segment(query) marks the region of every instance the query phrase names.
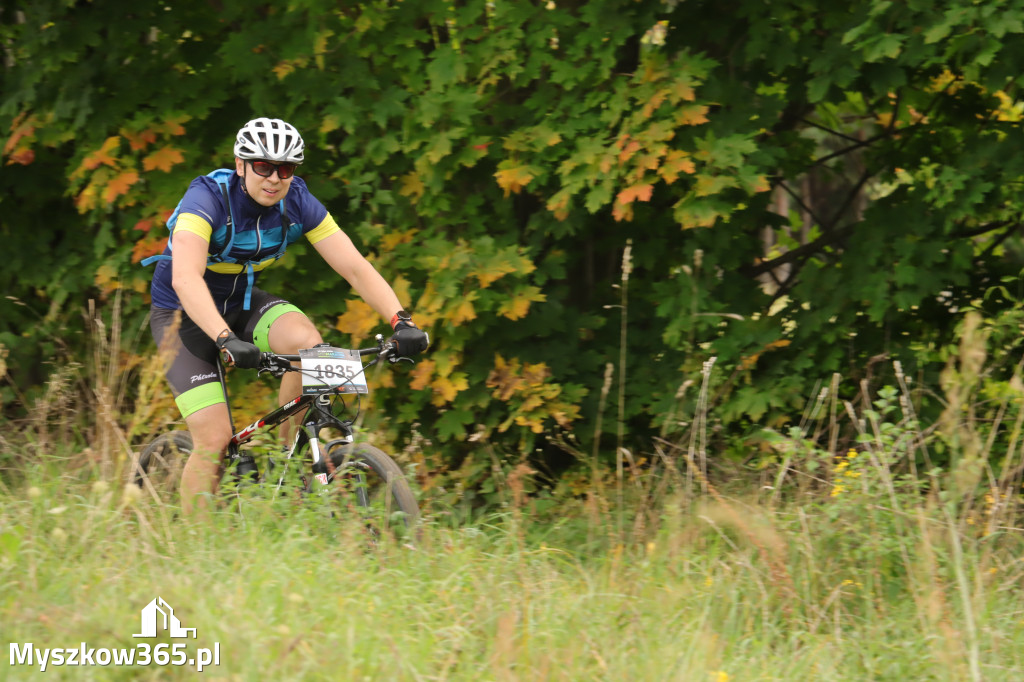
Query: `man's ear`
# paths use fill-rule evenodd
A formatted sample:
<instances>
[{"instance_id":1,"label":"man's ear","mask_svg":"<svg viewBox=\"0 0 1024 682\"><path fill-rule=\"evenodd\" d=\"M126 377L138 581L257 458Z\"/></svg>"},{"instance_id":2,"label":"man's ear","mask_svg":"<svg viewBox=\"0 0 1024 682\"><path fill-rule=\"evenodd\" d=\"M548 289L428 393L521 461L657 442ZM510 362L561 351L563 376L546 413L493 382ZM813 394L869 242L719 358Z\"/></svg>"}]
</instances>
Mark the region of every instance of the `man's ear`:
<instances>
[{"instance_id":1,"label":"man's ear","mask_svg":"<svg viewBox=\"0 0 1024 682\"><path fill-rule=\"evenodd\" d=\"M236 170L236 174L241 177L244 177L244 160L238 157L235 157Z\"/></svg>"}]
</instances>

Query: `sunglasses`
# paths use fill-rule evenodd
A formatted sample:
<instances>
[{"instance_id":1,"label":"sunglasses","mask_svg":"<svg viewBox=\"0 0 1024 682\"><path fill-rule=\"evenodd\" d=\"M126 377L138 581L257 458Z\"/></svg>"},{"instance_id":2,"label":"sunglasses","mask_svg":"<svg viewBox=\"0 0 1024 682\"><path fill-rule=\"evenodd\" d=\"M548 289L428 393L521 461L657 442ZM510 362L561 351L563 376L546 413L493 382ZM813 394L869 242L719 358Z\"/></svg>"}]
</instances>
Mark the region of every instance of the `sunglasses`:
<instances>
[{"instance_id":1,"label":"sunglasses","mask_svg":"<svg viewBox=\"0 0 1024 682\"><path fill-rule=\"evenodd\" d=\"M297 164L289 163L275 164L267 161L257 160L248 160L250 166L257 175L263 177L270 177L276 170L281 180L291 178L294 174Z\"/></svg>"}]
</instances>

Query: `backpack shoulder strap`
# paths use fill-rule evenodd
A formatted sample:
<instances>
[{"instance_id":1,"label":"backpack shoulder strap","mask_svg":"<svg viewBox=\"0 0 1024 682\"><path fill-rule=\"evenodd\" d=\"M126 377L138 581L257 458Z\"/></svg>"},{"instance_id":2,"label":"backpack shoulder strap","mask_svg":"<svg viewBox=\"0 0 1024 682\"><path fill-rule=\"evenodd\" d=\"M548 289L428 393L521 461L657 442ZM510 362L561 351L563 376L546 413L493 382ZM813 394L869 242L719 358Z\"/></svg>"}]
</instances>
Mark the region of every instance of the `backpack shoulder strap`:
<instances>
[{"instance_id":1,"label":"backpack shoulder strap","mask_svg":"<svg viewBox=\"0 0 1024 682\"><path fill-rule=\"evenodd\" d=\"M223 261L228 255L233 245L235 234L233 222L229 190L227 182L218 179L218 184L220 187L226 212L225 224L226 228L225 242L223 247L220 252L212 257L215 261Z\"/></svg>"},{"instance_id":2,"label":"backpack shoulder strap","mask_svg":"<svg viewBox=\"0 0 1024 682\"><path fill-rule=\"evenodd\" d=\"M217 169L206 175L215 180L220 188L226 215L224 226L225 230L224 244L218 253L209 255L208 263L225 262L232 247L235 235L229 191L229 180L234 171L230 169ZM181 208L180 200L167 222L168 231L172 234ZM145 266L161 260L169 260L171 256L162 254L145 258L141 264ZM220 228L213 225L214 234L211 234L211 246L213 246L215 235Z\"/></svg>"}]
</instances>

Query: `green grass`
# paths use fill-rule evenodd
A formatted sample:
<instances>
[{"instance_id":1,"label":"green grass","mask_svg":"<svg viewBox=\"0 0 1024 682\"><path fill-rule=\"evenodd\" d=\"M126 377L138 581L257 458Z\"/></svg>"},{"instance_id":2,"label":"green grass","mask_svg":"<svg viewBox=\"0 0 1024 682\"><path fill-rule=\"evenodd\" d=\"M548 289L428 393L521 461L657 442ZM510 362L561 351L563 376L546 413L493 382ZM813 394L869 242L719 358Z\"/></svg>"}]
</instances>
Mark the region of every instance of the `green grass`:
<instances>
[{"instance_id":1,"label":"green grass","mask_svg":"<svg viewBox=\"0 0 1024 682\"><path fill-rule=\"evenodd\" d=\"M173 606L183 625L199 630L187 650L221 644L221 665L202 672L208 679L474 680L690 680L705 682L760 680L919 680L1024 680L1024 555L1018 533L950 518L938 504L872 496L870 485L837 497L774 505L717 495L694 499L672 492L653 505L635 500L621 514L606 504L565 501L556 517L536 517L528 504L463 528L430 523L418 550L387 543L370 546L355 523L324 518L313 510L250 502L243 512L223 510L207 525L180 521L173 506L160 506L99 481L85 470L61 475L56 462L45 462L0 491L0 621L4 644L32 642L38 647L135 647L141 609L158 595ZM49 667L50 679L175 679L196 674L189 667ZM10 667L7 657L0 678L31 679L39 668ZM643 531L617 532L621 518Z\"/></svg>"},{"instance_id":2,"label":"green grass","mask_svg":"<svg viewBox=\"0 0 1024 682\"><path fill-rule=\"evenodd\" d=\"M199 631L187 650L220 644L221 665L205 669L203 678L223 680L518 681L884 681L1024 681L1024 554L1019 437L1024 413L1018 390L1006 391L995 419L981 419L961 406L983 401L956 384L938 435L916 423L909 391L881 390L859 410L823 393L796 428L770 442L777 459L765 458L760 480L704 450L703 439L655 443L643 463L626 454L614 469L600 465L598 453L577 453L584 467L561 476L555 490L527 495L530 466L492 467L491 514L469 520L451 481L433 481L421 498L427 527L416 550L389 541L371 545L354 519L328 519L313 505L247 500L243 507L221 507L207 524L181 520L175 501L163 505L122 485L132 445L149 440L152 424L162 424L159 373L148 368L132 410L122 403L126 379L115 345L99 334L93 367L81 382L73 366L58 372L26 419L0 430L0 640L7 657L0 665L0 679L35 679L39 667L10 666L10 642L44 648L125 648L152 641L138 639L141 609L158 595L173 606L183 625ZM196 676L188 667L49 667L48 679L173 679ZM958 453L944 470L917 471L930 441ZM856 450L837 451L839 420L846 414L856 432ZM702 396L695 424L708 408Z\"/></svg>"}]
</instances>

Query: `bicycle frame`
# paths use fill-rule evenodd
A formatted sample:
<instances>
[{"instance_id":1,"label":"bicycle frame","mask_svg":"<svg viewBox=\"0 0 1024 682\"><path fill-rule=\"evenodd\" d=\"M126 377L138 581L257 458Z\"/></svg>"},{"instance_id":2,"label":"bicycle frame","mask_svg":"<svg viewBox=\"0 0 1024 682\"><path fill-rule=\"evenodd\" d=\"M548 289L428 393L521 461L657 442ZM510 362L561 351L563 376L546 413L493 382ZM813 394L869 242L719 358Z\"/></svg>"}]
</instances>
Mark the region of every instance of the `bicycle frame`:
<instances>
[{"instance_id":1,"label":"bicycle frame","mask_svg":"<svg viewBox=\"0 0 1024 682\"><path fill-rule=\"evenodd\" d=\"M228 458L239 458L238 447L250 440L260 429L275 427L306 408L306 416L294 438L285 461L289 461L296 452L300 451L304 440L309 446L313 463L314 477L321 486L326 486L328 481L319 434L320 430L327 426L335 426L343 432L345 438L351 438L350 424L335 417L327 411L331 407L328 395L303 395L276 409L233 435L229 443ZM276 483L279 488L283 484L284 470ZM325 411L315 409L318 403ZM322 467L324 472L318 472Z\"/></svg>"},{"instance_id":2,"label":"bicycle frame","mask_svg":"<svg viewBox=\"0 0 1024 682\"><path fill-rule=\"evenodd\" d=\"M332 426L342 431L342 438L351 442L352 436L351 421L343 421L334 416L330 409L331 405L330 397L339 393L328 391L320 394L302 394L238 431L231 437L225 457L228 461L241 460L240 446L250 440L261 429L274 427L305 410L305 415L288 451L284 468L276 484L279 489L283 483L288 463L305 443L310 447L314 477L320 487L328 486L328 471L319 435L323 428ZM386 345L378 334L378 347L356 350L360 356L373 354L379 357L364 367L364 371L390 352L390 344ZM300 361L300 356L269 353L263 353L264 362L288 363ZM218 355L218 373L225 396L232 432L234 428L222 361ZM289 365L277 364L275 372L302 371Z\"/></svg>"}]
</instances>

